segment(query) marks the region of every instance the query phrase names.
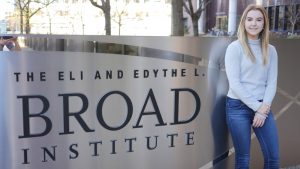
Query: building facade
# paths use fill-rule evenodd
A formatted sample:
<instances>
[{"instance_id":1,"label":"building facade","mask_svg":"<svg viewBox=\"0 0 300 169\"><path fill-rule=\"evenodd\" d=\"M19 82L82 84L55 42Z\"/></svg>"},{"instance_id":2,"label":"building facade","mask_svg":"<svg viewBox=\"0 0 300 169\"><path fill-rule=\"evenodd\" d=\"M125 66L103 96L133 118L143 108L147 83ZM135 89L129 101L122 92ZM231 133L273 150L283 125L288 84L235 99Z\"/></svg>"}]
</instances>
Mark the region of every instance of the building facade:
<instances>
[{"instance_id":1,"label":"building facade","mask_svg":"<svg viewBox=\"0 0 300 169\"><path fill-rule=\"evenodd\" d=\"M259 4L264 6L268 12L270 24L270 30L274 32L285 33L293 31L291 20L293 18L295 19L294 30L295 34L300 32L300 0L275 0L277 1L271 0L267 1L253 0L239 0L237 4L237 0L225 0L227 1L220 0L217 0L210 2L206 9L206 20L205 22L206 32L215 31L227 33L229 29L229 18L230 4L233 3L236 9L234 10L236 14L234 19L236 20L235 29L236 31L239 21L244 9L250 4Z\"/></svg>"},{"instance_id":2,"label":"building facade","mask_svg":"<svg viewBox=\"0 0 300 169\"><path fill-rule=\"evenodd\" d=\"M270 30L277 32L287 33L288 32L300 33L300 0L283 0L279 1L268 1L263 4L266 8L267 9L270 21Z\"/></svg>"}]
</instances>

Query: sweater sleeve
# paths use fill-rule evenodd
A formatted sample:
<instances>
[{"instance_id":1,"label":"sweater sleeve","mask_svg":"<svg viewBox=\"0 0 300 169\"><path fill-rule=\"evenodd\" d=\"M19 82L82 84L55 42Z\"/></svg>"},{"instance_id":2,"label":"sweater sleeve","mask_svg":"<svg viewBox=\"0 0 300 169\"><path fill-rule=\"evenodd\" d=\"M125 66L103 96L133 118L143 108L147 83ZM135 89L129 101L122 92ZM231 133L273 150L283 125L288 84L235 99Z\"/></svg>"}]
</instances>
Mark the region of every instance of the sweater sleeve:
<instances>
[{"instance_id":1,"label":"sweater sleeve","mask_svg":"<svg viewBox=\"0 0 300 169\"><path fill-rule=\"evenodd\" d=\"M227 76L229 83L229 87L232 92L244 103L253 110L256 111L258 110L262 103L256 100L254 96L250 93L252 92L246 90L246 89L241 82L241 57L243 56L243 52L238 45L231 43L228 47L226 51L225 58L225 68Z\"/></svg>"},{"instance_id":2,"label":"sweater sleeve","mask_svg":"<svg viewBox=\"0 0 300 169\"><path fill-rule=\"evenodd\" d=\"M272 101L275 96L277 87L277 83L278 69L278 57L277 52L275 48L276 47L270 46L270 63L268 71L268 75L266 84L266 88L263 100L263 102L269 105L271 105Z\"/></svg>"}]
</instances>

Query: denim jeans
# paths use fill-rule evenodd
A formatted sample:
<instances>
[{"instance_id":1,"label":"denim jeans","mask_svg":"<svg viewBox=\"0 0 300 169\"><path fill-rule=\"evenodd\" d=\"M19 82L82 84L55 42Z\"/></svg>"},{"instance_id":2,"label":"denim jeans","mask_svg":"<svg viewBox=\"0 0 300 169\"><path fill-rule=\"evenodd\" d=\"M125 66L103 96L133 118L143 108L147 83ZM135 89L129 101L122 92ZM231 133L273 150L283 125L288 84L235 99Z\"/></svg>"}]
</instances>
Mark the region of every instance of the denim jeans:
<instances>
[{"instance_id":1,"label":"denim jeans","mask_svg":"<svg viewBox=\"0 0 300 169\"><path fill-rule=\"evenodd\" d=\"M252 123L255 113L255 112L238 99L234 99L227 97L226 100L226 118L228 127L230 131L233 143L235 150L235 169L248 169L249 167L250 156L251 134ZM274 118L272 112L270 112L264 123L263 127L253 128L253 129L260 144L261 149L263 153L264 159L264 169L279 169L279 147L277 130Z\"/></svg>"}]
</instances>

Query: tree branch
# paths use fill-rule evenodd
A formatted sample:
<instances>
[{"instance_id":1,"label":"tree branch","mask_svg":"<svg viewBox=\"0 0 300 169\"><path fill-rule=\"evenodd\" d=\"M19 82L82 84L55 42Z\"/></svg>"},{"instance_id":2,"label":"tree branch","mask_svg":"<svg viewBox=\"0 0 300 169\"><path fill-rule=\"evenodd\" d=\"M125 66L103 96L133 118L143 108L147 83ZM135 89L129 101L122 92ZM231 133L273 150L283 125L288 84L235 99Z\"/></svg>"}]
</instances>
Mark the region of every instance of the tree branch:
<instances>
[{"instance_id":1,"label":"tree branch","mask_svg":"<svg viewBox=\"0 0 300 169\"><path fill-rule=\"evenodd\" d=\"M207 6L212 0L199 0L199 7L196 12L197 17L200 17L203 10L204 11L205 10Z\"/></svg>"},{"instance_id":2,"label":"tree branch","mask_svg":"<svg viewBox=\"0 0 300 169\"><path fill-rule=\"evenodd\" d=\"M186 0L183 0L183 6L187 13L191 16L192 14L185 1Z\"/></svg>"},{"instance_id":3,"label":"tree branch","mask_svg":"<svg viewBox=\"0 0 300 169\"><path fill-rule=\"evenodd\" d=\"M49 1L45 3L44 3L40 1L36 1L34 2L39 3L43 5L43 7L40 7L33 12L31 12L31 15L30 13L29 18L31 18L33 16L39 11L44 8L48 6L52 3L56 1L57 0L53 0Z\"/></svg>"},{"instance_id":4,"label":"tree branch","mask_svg":"<svg viewBox=\"0 0 300 169\"><path fill-rule=\"evenodd\" d=\"M189 7L191 14L194 14L194 8L191 0L187 0L188 2Z\"/></svg>"},{"instance_id":5,"label":"tree branch","mask_svg":"<svg viewBox=\"0 0 300 169\"><path fill-rule=\"evenodd\" d=\"M96 1L92 0L90 0L91 4L96 7L101 9L104 10L104 5L103 7L104 0L101 0L102 4L103 5L99 5Z\"/></svg>"}]
</instances>

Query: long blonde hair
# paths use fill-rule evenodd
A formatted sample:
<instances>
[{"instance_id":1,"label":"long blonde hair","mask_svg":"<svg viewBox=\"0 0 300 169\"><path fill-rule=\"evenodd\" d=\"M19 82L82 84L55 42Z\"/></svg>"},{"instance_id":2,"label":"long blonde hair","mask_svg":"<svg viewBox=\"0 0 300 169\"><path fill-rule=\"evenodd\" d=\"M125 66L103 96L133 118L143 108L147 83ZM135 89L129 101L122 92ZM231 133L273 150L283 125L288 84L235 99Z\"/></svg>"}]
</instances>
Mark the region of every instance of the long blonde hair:
<instances>
[{"instance_id":1,"label":"long blonde hair","mask_svg":"<svg viewBox=\"0 0 300 169\"><path fill-rule=\"evenodd\" d=\"M269 58L268 50L269 40L269 22L267 14L265 10L262 6L251 4L252 5L248 5L246 9L245 9L241 18L240 25L239 23L238 31L237 35L240 42L247 56L254 62L256 61L255 57L248 44L248 40L247 33L245 27L245 25L246 17L249 11L253 10L257 10L261 12L263 14L264 24L263 30L260 32L259 37L261 40L261 44L263 59L263 63L265 66L268 62Z\"/></svg>"}]
</instances>

